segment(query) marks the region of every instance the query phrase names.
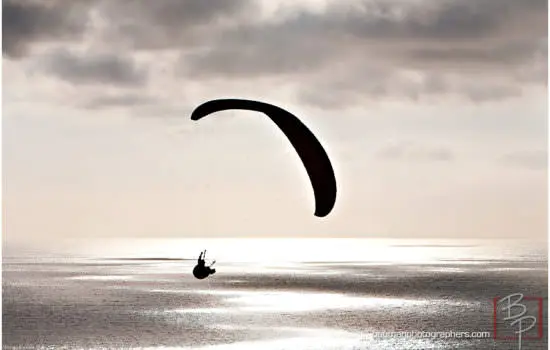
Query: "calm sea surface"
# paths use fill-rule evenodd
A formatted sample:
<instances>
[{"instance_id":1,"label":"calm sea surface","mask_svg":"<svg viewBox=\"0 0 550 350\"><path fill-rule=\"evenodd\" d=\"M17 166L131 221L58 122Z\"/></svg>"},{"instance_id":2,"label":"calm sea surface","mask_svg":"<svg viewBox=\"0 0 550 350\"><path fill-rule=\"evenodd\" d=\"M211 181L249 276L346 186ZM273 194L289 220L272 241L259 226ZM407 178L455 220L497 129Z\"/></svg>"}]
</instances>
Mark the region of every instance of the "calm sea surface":
<instances>
[{"instance_id":1,"label":"calm sea surface","mask_svg":"<svg viewBox=\"0 0 550 350\"><path fill-rule=\"evenodd\" d=\"M540 299L523 299L528 315L533 315L538 323L526 333L521 345L523 349L547 349L547 243L512 241L376 240L368 239L193 239L177 240L121 239L98 241L71 241L57 244L55 249L4 249L3 268L3 348L10 349L378 349L518 349L518 340L494 339L495 317L498 336L513 335L514 328L510 325L501 309L494 310L494 299L517 293ZM201 282L192 277L191 271L199 252L208 248L207 260L216 259L217 274ZM538 310L540 300L543 304L541 318Z\"/></svg>"}]
</instances>

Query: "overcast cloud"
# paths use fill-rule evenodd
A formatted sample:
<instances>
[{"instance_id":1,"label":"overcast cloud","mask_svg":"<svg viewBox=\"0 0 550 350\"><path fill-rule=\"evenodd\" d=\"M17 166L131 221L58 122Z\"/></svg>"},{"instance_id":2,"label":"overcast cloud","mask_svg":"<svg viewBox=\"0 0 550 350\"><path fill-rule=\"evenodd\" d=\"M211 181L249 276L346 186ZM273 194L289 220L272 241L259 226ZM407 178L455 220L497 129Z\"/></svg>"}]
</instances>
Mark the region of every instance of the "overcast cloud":
<instances>
[{"instance_id":1,"label":"overcast cloud","mask_svg":"<svg viewBox=\"0 0 550 350\"><path fill-rule=\"evenodd\" d=\"M547 0L4 0L3 5L3 114L6 220L10 239L52 235L178 235L186 234L249 235L297 232L304 235L431 237L546 237L547 213ZM299 116L317 135L334 163L339 189L334 213L320 221L310 215L312 195L306 175L291 147L273 125L253 113L229 112L222 117L192 123L188 117L193 108L207 99L230 97L257 99L283 106Z\"/></svg>"},{"instance_id":2,"label":"overcast cloud","mask_svg":"<svg viewBox=\"0 0 550 350\"><path fill-rule=\"evenodd\" d=\"M428 95L457 95L477 102L520 96L526 86L546 84L547 30L547 0L515 0L331 1L322 6L283 7L267 13L264 6L251 0L224 1L162 0L156 1L60 0L4 1L4 56L14 60L39 57L32 49L40 46L45 68L52 76L74 84L102 84L107 82L128 87L147 83L147 70L153 70L158 63L154 52L170 52L179 57L164 72L183 80L200 81L211 79L226 79L284 78L303 103L341 108L349 104L363 103L367 99L397 96L414 100ZM72 44L77 48L82 38L90 38L92 45L79 53L67 48ZM132 60L131 54L144 57L139 68Z\"/></svg>"}]
</instances>

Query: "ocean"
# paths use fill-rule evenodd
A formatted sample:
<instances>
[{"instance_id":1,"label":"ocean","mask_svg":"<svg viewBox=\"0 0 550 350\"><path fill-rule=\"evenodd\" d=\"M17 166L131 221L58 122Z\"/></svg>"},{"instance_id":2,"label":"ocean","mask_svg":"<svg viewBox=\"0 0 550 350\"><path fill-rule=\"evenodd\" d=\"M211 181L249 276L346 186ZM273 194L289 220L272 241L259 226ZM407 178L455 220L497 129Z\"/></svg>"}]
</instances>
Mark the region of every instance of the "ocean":
<instances>
[{"instance_id":1,"label":"ocean","mask_svg":"<svg viewBox=\"0 0 550 350\"><path fill-rule=\"evenodd\" d=\"M5 349L293 349L547 349L547 286L548 276L546 243L502 240L260 239L197 239L139 239L77 240L56 244L55 249L4 249L3 264L2 342ZM506 319L505 296L515 295L517 305L525 305L524 330L532 320L533 326L517 339L519 323L511 324L516 318ZM194 279L191 272L200 251L207 249L207 262L216 259L216 274L204 280Z\"/></svg>"}]
</instances>

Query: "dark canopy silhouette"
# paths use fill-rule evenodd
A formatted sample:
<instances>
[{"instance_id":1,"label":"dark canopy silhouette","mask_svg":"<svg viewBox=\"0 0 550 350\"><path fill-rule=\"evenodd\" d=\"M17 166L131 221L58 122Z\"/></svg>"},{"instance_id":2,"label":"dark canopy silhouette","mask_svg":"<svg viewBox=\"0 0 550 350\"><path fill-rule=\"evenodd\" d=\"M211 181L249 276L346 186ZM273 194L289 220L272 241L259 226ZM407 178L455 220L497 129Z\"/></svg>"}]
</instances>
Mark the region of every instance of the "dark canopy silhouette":
<instances>
[{"instance_id":1,"label":"dark canopy silhouette","mask_svg":"<svg viewBox=\"0 0 550 350\"><path fill-rule=\"evenodd\" d=\"M209 101L199 106L192 112L191 119L198 120L208 115L219 111L239 109L261 112L268 116L279 128L286 136L298 154L305 167L314 191L315 201L315 216L323 217L329 214L333 208L335 203L337 190L334 172L330 161L323 147L314 135L296 116L281 108L267 103L249 100L237 99L219 99Z\"/></svg>"}]
</instances>

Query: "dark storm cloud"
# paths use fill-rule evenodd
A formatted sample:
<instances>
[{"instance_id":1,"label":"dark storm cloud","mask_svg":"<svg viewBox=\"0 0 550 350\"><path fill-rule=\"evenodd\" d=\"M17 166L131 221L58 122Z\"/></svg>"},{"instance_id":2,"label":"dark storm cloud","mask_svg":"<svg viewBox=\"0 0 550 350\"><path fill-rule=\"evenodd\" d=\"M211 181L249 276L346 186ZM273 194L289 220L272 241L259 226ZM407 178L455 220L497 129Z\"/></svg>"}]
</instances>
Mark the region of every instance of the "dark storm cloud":
<instances>
[{"instance_id":1,"label":"dark storm cloud","mask_svg":"<svg viewBox=\"0 0 550 350\"><path fill-rule=\"evenodd\" d=\"M137 66L131 58L122 56L105 54L79 54L66 50L56 50L47 57L43 64L46 71L52 75L73 84L108 84L124 86L129 86L140 85L146 82L147 75L145 71L137 67Z\"/></svg>"},{"instance_id":2,"label":"dark storm cloud","mask_svg":"<svg viewBox=\"0 0 550 350\"><path fill-rule=\"evenodd\" d=\"M441 44L447 41L458 41L473 40L504 35L510 39L510 30L523 37L533 35L543 35L545 28L547 2L542 0L529 0L525 1L509 0L429 0L413 2L391 1L383 2L363 1L355 8L339 18L338 26L355 37L369 39L402 40L406 39L418 41L436 41ZM529 26L525 26L523 21L528 19L533 20Z\"/></svg>"},{"instance_id":3,"label":"dark storm cloud","mask_svg":"<svg viewBox=\"0 0 550 350\"><path fill-rule=\"evenodd\" d=\"M47 41L58 41L68 39L78 39L84 32L88 23L88 9L92 1L71 0L67 1L56 1L6 0L2 3L2 25L3 55L12 58L18 58L25 55L29 46L34 42Z\"/></svg>"},{"instance_id":4,"label":"dark storm cloud","mask_svg":"<svg viewBox=\"0 0 550 350\"><path fill-rule=\"evenodd\" d=\"M531 71L546 72L547 2L540 0L455 0L443 1L428 0L415 2L397 1L361 1L357 3L334 3L323 13L301 11L275 23L259 23L240 26L224 32L210 48L195 54L182 56L181 63L189 77L216 77L247 78L286 75L301 82L299 94L302 102L336 108L368 98L375 98L391 95L414 99L431 94L456 94L476 102L518 96L523 92L520 83L545 83ZM419 77L413 78L402 74L404 70L414 70Z\"/></svg>"},{"instance_id":5,"label":"dark storm cloud","mask_svg":"<svg viewBox=\"0 0 550 350\"><path fill-rule=\"evenodd\" d=\"M249 0L152 0L104 0L98 8L104 18L109 21L106 40L112 40L126 44L135 49L164 49L168 48L183 49L197 45L209 35L217 30L221 22L229 20L242 14L257 9L254 2Z\"/></svg>"},{"instance_id":6,"label":"dark storm cloud","mask_svg":"<svg viewBox=\"0 0 550 350\"><path fill-rule=\"evenodd\" d=\"M209 0L203 1L191 0L23 0L3 0L3 54L13 58L20 58L28 53L27 48L34 43L70 40L77 43L87 30L94 30L89 21L94 10L104 23L104 39L108 45L127 43L129 47L134 49L169 48L181 49L201 40L202 36L216 30L216 22L222 22L240 14L257 10L254 2L250 0Z\"/></svg>"},{"instance_id":7,"label":"dark storm cloud","mask_svg":"<svg viewBox=\"0 0 550 350\"><path fill-rule=\"evenodd\" d=\"M206 78L244 79L278 77L297 87L297 97L304 103L335 108L351 103L357 104L369 99L390 96L416 100L426 96L447 94L458 95L477 102L521 95L524 85L545 84L547 68L547 0L382 0L333 1L322 11L303 9L284 12L268 21L260 20L260 4L253 0L73 0L51 0L44 7L46 0L20 3L11 0L4 5L4 19L11 10L12 16L5 25L5 53L14 56L30 43L75 38L87 27L103 52L145 53L149 50L165 49L181 55L177 65L178 78L199 81ZM93 55L78 57L67 51L50 57L49 68L51 73L71 83L104 83L130 86L143 83L147 76L122 56ZM85 20L91 12L102 22L99 26L87 26Z\"/></svg>"},{"instance_id":8,"label":"dark storm cloud","mask_svg":"<svg viewBox=\"0 0 550 350\"><path fill-rule=\"evenodd\" d=\"M486 64L517 63L531 57L541 44L540 38L546 37L546 1L538 0L517 1L513 0L469 0L435 1L429 0L422 2L381 2L363 1L354 6L334 5L322 14L303 11L275 24L258 24L239 27L224 33L211 49L191 58L188 63L191 71L212 74L236 74L251 75L302 70L303 66L316 67L321 63L328 65L350 56L377 61L389 61L402 66L430 65L453 62L457 66L472 63Z\"/></svg>"}]
</instances>

